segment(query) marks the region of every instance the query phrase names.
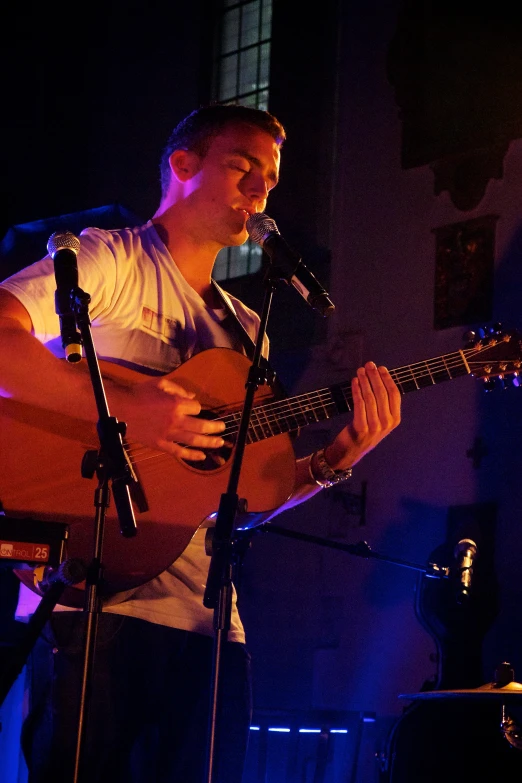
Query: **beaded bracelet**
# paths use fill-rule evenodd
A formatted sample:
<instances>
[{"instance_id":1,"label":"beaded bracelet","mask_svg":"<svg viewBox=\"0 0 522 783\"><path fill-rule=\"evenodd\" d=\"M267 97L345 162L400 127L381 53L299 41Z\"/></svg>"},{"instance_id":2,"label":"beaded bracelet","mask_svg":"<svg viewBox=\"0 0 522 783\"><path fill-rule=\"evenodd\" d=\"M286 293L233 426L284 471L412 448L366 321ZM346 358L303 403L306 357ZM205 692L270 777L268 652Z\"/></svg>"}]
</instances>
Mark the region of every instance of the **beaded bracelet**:
<instances>
[{"instance_id":1,"label":"beaded bracelet","mask_svg":"<svg viewBox=\"0 0 522 783\"><path fill-rule=\"evenodd\" d=\"M327 462L325 456L325 448L311 454L308 463L308 469L310 477L316 484L322 488L329 488L350 478L353 472L352 468L340 470L334 470ZM312 469L312 461L315 455L317 459L317 465L321 475L318 479Z\"/></svg>"}]
</instances>

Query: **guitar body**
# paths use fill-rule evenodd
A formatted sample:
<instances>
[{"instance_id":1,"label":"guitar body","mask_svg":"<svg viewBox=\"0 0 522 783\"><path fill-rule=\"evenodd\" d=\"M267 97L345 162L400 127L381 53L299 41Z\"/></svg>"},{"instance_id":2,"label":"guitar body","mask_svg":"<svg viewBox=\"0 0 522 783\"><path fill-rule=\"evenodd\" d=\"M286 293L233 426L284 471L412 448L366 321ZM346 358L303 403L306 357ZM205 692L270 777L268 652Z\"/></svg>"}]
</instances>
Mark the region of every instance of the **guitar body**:
<instances>
[{"instance_id":1,"label":"guitar body","mask_svg":"<svg viewBox=\"0 0 522 783\"><path fill-rule=\"evenodd\" d=\"M89 564L93 557L96 478L85 479L80 469L86 452L100 450L96 427L84 421L0 397L0 429L2 444L0 455L0 503L9 517L67 523L69 530L66 558L78 558ZM137 527L136 537L122 537L114 503L110 503L105 520L103 550L104 582L100 592L105 595L139 586L162 572L181 554L200 525L219 508L221 496L227 490L233 451L223 465L202 470L175 457L135 444L129 431L128 452L146 502L146 510L133 503ZM295 478L295 459L291 436L284 433L270 438L247 444L244 452L238 490L239 498L248 501L248 518L263 518L286 501L292 492ZM231 349L215 348L196 355L166 377L195 392L204 409L222 416L242 409L250 360ZM102 375L130 385L146 381L150 377L109 362L100 361ZM60 602L72 606L83 605L83 588L67 588ZM18 577L36 592L32 570L19 570ZM262 386L256 393L256 401L273 399L270 387Z\"/></svg>"}]
</instances>

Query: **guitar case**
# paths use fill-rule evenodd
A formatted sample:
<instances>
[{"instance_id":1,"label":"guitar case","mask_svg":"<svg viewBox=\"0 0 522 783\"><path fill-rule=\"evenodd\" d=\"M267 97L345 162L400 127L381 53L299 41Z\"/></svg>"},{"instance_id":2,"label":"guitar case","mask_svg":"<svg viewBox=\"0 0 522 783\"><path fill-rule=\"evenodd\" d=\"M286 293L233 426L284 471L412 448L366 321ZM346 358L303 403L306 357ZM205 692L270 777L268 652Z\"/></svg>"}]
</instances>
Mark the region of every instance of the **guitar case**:
<instances>
[{"instance_id":1,"label":"guitar case","mask_svg":"<svg viewBox=\"0 0 522 783\"><path fill-rule=\"evenodd\" d=\"M461 783L466 780L481 783L513 783L522 781L522 751L512 746L503 735L500 727L502 706L500 699L486 695L479 699L454 696L450 698L419 698L410 702L389 733L380 771L380 783ZM415 595L415 612L419 620L436 641L437 677L422 684L420 692L448 690L452 692L477 688L494 677L484 677L482 662L482 643L498 612L498 588L494 568L494 533L496 518L496 505L491 503L449 508L447 540L432 552L429 561L446 565L453 564L455 546L462 538L469 538L477 544L470 595L464 601L460 595L457 568L449 579L438 580L421 575Z\"/></svg>"}]
</instances>

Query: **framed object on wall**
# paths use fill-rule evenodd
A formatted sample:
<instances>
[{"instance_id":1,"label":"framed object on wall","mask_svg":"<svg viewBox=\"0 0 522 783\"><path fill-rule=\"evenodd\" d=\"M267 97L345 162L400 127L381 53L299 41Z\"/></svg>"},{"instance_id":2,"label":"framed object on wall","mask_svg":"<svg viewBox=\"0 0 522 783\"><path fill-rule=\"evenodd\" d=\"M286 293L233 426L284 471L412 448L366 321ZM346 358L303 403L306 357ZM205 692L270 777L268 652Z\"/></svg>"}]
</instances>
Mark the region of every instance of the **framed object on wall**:
<instances>
[{"instance_id":1,"label":"framed object on wall","mask_svg":"<svg viewBox=\"0 0 522 783\"><path fill-rule=\"evenodd\" d=\"M444 226L434 229L436 245L435 260L434 307L434 328L438 330L456 326L474 324L490 320L492 316L494 277L495 229L498 215L487 215L474 219Z\"/></svg>"}]
</instances>

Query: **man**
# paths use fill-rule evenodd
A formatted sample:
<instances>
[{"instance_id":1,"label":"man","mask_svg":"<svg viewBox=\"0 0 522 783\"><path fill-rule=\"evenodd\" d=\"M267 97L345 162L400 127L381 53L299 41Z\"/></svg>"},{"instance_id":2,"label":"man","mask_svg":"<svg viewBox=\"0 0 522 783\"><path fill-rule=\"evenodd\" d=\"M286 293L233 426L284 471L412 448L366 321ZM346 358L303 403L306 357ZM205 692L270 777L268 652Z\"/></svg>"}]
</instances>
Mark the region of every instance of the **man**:
<instances>
[{"instance_id":1,"label":"man","mask_svg":"<svg viewBox=\"0 0 522 783\"><path fill-rule=\"evenodd\" d=\"M285 130L273 115L246 107L213 105L195 110L175 128L164 151L161 166L162 196L156 214L142 227L112 231L89 228L81 233L78 263L80 289L88 292L94 344L99 357L140 369L151 377L131 386L106 378L105 387L110 412L126 424L128 440L197 465L224 447L224 421L200 418L201 402L181 382L163 377L203 350L220 346L244 352L240 331L230 325L235 316L254 341L260 318L234 297L223 298L211 277L217 253L224 247L241 245L249 238L245 223L251 214L264 211L270 190L277 184ZM106 597L99 618L94 677L90 707L86 779L92 782L203 783L205 764L214 611L202 605L210 559L204 550L205 528L199 528L175 563L147 583ZM0 370L4 395L62 414L96 422L98 417L88 368L64 362L54 301L55 282L52 259L47 257L4 282L0 289ZM32 687L30 711L22 732L31 783L71 781L83 648L83 612L56 611L28 666ZM325 449L295 462L295 487L278 512L302 502L350 474L352 467L400 423L400 395L387 370L368 362L352 381L353 418ZM222 659L224 690L219 721L217 773L220 783L240 783L247 741L250 711L248 656L234 598L230 628Z\"/></svg>"}]
</instances>

